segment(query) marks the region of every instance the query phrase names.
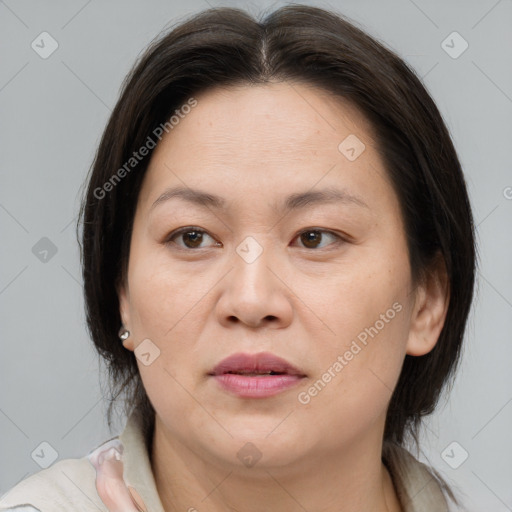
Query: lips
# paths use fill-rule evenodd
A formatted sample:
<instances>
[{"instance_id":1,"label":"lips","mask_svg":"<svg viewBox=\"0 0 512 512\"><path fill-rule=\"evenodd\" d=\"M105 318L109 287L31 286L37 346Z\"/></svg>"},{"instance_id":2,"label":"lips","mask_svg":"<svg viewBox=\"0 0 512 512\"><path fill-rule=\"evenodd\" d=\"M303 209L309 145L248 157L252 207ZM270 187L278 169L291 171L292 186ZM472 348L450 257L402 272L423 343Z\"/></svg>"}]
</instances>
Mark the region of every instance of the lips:
<instances>
[{"instance_id":1,"label":"lips","mask_svg":"<svg viewBox=\"0 0 512 512\"><path fill-rule=\"evenodd\" d=\"M223 360L208 374L221 390L242 399L260 399L272 397L297 386L307 375L287 361L271 353L264 353L252 354L236 353Z\"/></svg>"},{"instance_id":2,"label":"lips","mask_svg":"<svg viewBox=\"0 0 512 512\"><path fill-rule=\"evenodd\" d=\"M227 374L233 374L247 376L260 377L280 375L287 375L301 377L305 377L304 373L287 361L273 354L265 353L251 354L238 353L230 356L220 362L208 375L217 376Z\"/></svg>"}]
</instances>

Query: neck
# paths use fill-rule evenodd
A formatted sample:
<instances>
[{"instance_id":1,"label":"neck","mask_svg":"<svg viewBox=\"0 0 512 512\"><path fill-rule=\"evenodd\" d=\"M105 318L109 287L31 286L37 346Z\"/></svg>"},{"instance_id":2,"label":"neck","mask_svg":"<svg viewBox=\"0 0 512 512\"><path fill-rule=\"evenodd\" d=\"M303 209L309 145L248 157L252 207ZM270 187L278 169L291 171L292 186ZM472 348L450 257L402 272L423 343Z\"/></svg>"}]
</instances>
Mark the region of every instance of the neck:
<instances>
[{"instance_id":1,"label":"neck","mask_svg":"<svg viewBox=\"0 0 512 512\"><path fill-rule=\"evenodd\" d=\"M194 512L224 512L228 511L265 512L276 510L288 512L303 512L308 509L323 512L367 512L402 512L390 475L381 460L382 439L368 440L352 443L338 452L323 453L295 461L292 466L269 467L258 463L250 468L224 464L197 453L166 432L157 415L153 440L151 462L157 488L165 512L189 511Z\"/></svg>"}]
</instances>

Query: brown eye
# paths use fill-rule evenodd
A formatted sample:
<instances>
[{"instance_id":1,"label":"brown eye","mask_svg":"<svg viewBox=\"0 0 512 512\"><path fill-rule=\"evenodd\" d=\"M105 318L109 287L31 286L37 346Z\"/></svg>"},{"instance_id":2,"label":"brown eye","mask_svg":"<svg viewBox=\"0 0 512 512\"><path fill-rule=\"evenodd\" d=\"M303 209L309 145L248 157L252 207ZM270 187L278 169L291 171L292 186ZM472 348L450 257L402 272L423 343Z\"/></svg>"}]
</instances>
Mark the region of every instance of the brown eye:
<instances>
[{"instance_id":1,"label":"brown eye","mask_svg":"<svg viewBox=\"0 0 512 512\"><path fill-rule=\"evenodd\" d=\"M214 239L203 230L191 227L187 227L179 230L170 235L167 242L169 244L174 244L183 249L191 249L204 248L206 247L201 245L207 238ZM219 245L219 243L215 241L214 245ZM176 240L181 240L181 243L176 242Z\"/></svg>"},{"instance_id":2,"label":"brown eye","mask_svg":"<svg viewBox=\"0 0 512 512\"><path fill-rule=\"evenodd\" d=\"M182 239L187 247L192 248L194 248L199 247L203 239L203 235L201 232L197 231L187 231L180 236L184 237Z\"/></svg>"},{"instance_id":3,"label":"brown eye","mask_svg":"<svg viewBox=\"0 0 512 512\"><path fill-rule=\"evenodd\" d=\"M321 243L326 239L333 238L336 242L336 240L341 241L341 237L335 234L328 231L317 229L311 229L302 232L299 236L300 240L304 247L311 249L315 249L319 248Z\"/></svg>"}]
</instances>

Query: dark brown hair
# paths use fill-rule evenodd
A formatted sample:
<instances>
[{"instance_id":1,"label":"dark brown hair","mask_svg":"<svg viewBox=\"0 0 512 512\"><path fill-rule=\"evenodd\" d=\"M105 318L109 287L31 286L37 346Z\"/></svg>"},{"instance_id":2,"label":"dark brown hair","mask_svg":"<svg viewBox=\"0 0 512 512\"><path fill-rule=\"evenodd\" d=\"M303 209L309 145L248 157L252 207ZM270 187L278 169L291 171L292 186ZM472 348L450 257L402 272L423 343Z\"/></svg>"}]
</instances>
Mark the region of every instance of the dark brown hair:
<instances>
[{"instance_id":1,"label":"dark brown hair","mask_svg":"<svg viewBox=\"0 0 512 512\"><path fill-rule=\"evenodd\" d=\"M446 320L437 344L431 352L421 357L406 356L400 377L388 409L384 440L403 445L409 433L416 439L421 418L434 410L441 392L457 365L473 294L476 257L473 220L461 166L448 131L434 102L413 70L393 52L340 15L313 7L293 5L280 8L259 22L242 10L227 8L210 9L189 18L155 40L140 58L126 79L95 156L80 214L83 219L82 252L84 288L88 328L97 350L107 363L113 400L126 392L126 415L136 408L143 415L146 434L153 429L154 410L144 390L133 353L125 349L117 336L121 323L117 290L126 277L132 226L138 195L151 153L104 193L97 193L147 140L157 127L167 122L174 111L194 95L213 87L285 81L308 83L351 102L366 116L375 131L377 148L400 202L405 226L413 281L417 282L431 267L437 254L444 262L449 280L450 300Z\"/></svg>"}]
</instances>

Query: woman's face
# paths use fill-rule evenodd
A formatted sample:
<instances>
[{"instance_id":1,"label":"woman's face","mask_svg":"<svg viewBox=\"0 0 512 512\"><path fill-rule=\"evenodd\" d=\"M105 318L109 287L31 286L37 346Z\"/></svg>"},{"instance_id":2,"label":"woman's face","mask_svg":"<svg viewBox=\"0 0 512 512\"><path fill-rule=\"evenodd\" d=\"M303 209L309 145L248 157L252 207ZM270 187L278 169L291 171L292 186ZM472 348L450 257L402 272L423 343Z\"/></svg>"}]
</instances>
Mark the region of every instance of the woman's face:
<instances>
[{"instance_id":1,"label":"woman's face","mask_svg":"<svg viewBox=\"0 0 512 512\"><path fill-rule=\"evenodd\" d=\"M265 467L281 466L382 439L386 410L406 353L418 355L431 350L441 329L421 318L423 290L412 285L405 235L397 198L376 149L370 126L356 109L322 91L299 84L275 84L211 90L196 97L197 105L166 134L153 153L140 193L133 227L127 283L120 291L122 321L132 334L124 346L135 351L143 384L157 414L157 425L172 439L196 453L226 465L247 464L247 455ZM219 363L232 354L258 355L264 352L286 360L295 370L269 362L287 375L226 375L229 365L213 371ZM199 193L215 196L215 200L197 199ZM267 371L246 361L256 374Z\"/></svg>"}]
</instances>

